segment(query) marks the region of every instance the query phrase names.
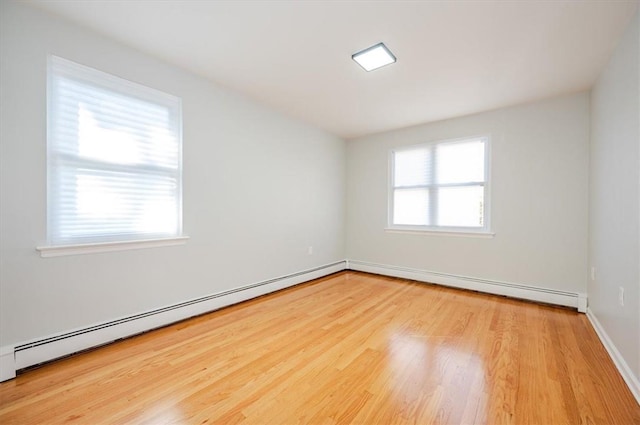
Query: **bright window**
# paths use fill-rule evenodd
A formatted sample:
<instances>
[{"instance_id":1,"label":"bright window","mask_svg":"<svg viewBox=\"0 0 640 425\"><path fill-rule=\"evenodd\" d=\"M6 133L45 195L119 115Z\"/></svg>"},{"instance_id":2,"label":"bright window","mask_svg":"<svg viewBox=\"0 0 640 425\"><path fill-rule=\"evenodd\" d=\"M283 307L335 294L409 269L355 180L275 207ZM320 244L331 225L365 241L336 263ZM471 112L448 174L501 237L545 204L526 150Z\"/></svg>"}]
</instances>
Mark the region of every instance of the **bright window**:
<instances>
[{"instance_id":1,"label":"bright window","mask_svg":"<svg viewBox=\"0 0 640 425\"><path fill-rule=\"evenodd\" d=\"M52 55L49 62L48 122L48 237L50 245L57 245L142 240L176 237L181 235L181 102L179 98Z\"/></svg>"},{"instance_id":2,"label":"bright window","mask_svg":"<svg viewBox=\"0 0 640 425\"><path fill-rule=\"evenodd\" d=\"M391 155L390 227L400 229L455 231L466 232L489 232L488 203L489 177L488 162L489 137L480 137L459 140L438 142L394 150Z\"/></svg>"}]
</instances>

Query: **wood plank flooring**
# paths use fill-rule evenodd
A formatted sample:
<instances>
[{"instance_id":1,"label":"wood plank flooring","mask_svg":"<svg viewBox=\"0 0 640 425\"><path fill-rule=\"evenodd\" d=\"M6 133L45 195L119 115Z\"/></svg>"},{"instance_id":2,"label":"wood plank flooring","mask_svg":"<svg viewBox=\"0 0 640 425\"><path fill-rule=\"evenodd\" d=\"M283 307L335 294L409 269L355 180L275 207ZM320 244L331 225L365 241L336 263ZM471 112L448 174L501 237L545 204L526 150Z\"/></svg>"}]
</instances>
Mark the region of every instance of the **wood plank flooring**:
<instances>
[{"instance_id":1,"label":"wood plank flooring","mask_svg":"<svg viewBox=\"0 0 640 425\"><path fill-rule=\"evenodd\" d=\"M43 366L0 385L0 424L6 424L416 424L640 424L640 408L625 385L585 316L569 310L402 280L354 272L343 272Z\"/></svg>"}]
</instances>

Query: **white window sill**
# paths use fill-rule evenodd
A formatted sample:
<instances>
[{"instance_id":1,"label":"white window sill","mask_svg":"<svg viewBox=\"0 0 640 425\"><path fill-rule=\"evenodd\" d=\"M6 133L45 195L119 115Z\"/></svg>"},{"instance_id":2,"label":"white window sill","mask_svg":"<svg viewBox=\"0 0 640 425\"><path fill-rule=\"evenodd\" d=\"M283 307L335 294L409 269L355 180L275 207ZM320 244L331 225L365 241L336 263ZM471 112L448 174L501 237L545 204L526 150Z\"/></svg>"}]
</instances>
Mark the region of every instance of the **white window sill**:
<instances>
[{"instance_id":1,"label":"white window sill","mask_svg":"<svg viewBox=\"0 0 640 425\"><path fill-rule=\"evenodd\" d=\"M496 233L484 231L456 231L446 230L424 229L395 228L392 227L390 228L384 228L385 232L389 233L410 234L445 236L459 237L482 238L488 239L494 237Z\"/></svg>"},{"instance_id":2,"label":"white window sill","mask_svg":"<svg viewBox=\"0 0 640 425\"><path fill-rule=\"evenodd\" d=\"M189 237L187 236L169 238L141 240L110 242L82 244L63 245L55 246L40 246L35 249L40 252L42 258L75 255L98 253L139 249L182 245L186 244Z\"/></svg>"}]
</instances>

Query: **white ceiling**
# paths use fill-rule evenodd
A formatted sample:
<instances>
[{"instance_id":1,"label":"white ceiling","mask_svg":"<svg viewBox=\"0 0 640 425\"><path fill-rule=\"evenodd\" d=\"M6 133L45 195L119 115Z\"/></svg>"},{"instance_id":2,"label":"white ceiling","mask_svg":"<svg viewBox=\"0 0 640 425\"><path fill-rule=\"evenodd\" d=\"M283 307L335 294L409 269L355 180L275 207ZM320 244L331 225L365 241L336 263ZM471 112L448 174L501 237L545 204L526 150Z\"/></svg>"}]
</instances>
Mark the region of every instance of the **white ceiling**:
<instances>
[{"instance_id":1,"label":"white ceiling","mask_svg":"<svg viewBox=\"0 0 640 425\"><path fill-rule=\"evenodd\" d=\"M37 1L37 5L134 47L222 84L283 112L344 138L350 138L396 128L478 112L586 89L593 84L638 5L638 1L305 1ZM397 63L367 74L351 58L351 54L381 41L385 42L398 59Z\"/></svg>"}]
</instances>

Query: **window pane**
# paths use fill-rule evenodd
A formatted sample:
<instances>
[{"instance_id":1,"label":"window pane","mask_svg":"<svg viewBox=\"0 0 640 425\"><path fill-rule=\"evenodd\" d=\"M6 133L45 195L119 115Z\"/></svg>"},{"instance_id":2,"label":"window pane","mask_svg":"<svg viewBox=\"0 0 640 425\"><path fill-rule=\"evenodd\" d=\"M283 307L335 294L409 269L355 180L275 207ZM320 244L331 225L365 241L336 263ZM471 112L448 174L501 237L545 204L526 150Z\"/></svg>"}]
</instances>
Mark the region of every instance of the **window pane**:
<instances>
[{"instance_id":1,"label":"window pane","mask_svg":"<svg viewBox=\"0 0 640 425\"><path fill-rule=\"evenodd\" d=\"M56 77L54 81L54 91L52 116L53 122L53 144L58 152L73 155L83 159L103 161L118 164L141 164L156 165L177 168L178 164L180 146L170 109L166 106L154 104L134 97L128 96L65 77Z\"/></svg>"},{"instance_id":2,"label":"window pane","mask_svg":"<svg viewBox=\"0 0 640 425\"><path fill-rule=\"evenodd\" d=\"M413 150L399 151L394 153L394 187L423 185L428 184L428 179L430 167L431 156L428 148L422 148Z\"/></svg>"},{"instance_id":3,"label":"window pane","mask_svg":"<svg viewBox=\"0 0 640 425\"><path fill-rule=\"evenodd\" d=\"M394 201L393 224L406 225L429 225L429 189L396 189L394 192Z\"/></svg>"},{"instance_id":4,"label":"window pane","mask_svg":"<svg viewBox=\"0 0 640 425\"><path fill-rule=\"evenodd\" d=\"M478 140L440 144L436 146L437 174L437 183L441 184L475 182L484 182L484 141Z\"/></svg>"},{"instance_id":5,"label":"window pane","mask_svg":"<svg viewBox=\"0 0 640 425\"><path fill-rule=\"evenodd\" d=\"M179 148L178 139L172 132L170 125L171 121L168 108L158 106L155 121L145 122L141 119L125 118L119 114L126 114L125 101L120 99L120 103L110 102L106 99L100 102L102 93L97 93L95 104L86 103L82 101L78 102L79 107L78 118L78 155L84 158L122 164L144 164L165 166L174 168L178 167L178 154ZM133 98L129 103L129 107L142 110L145 103Z\"/></svg>"},{"instance_id":6,"label":"window pane","mask_svg":"<svg viewBox=\"0 0 640 425\"><path fill-rule=\"evenodd\" d=\"M484 224L484 188L481 186L463 186L459 187L441 188L438 191L438 226L465 227L482 227Z\"/></svg>"},{"instance_id":7,"label":"window pane","mask_svg":"<svg viewBox=\"0 0 640 425\"><path fill-rule=\"evenodd\" d=\"M100 237L105 240L128 240L135 236L159 237L172 235L178 212L173 194L178 182L170 176L154 175L139 175L134 172L106 171L64 167L58 170L59 183L65 188L51 191L57 198L56 206L52 218L57 224L56 228L61 240L90 240Z\"/></svg>"}]
</instances>

